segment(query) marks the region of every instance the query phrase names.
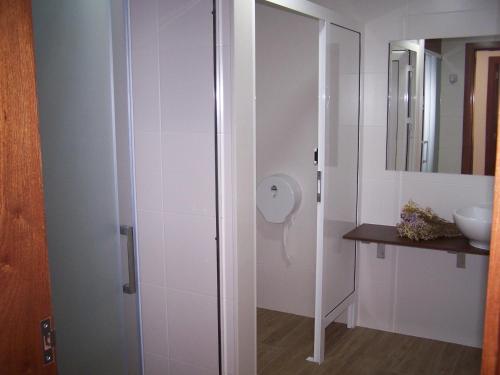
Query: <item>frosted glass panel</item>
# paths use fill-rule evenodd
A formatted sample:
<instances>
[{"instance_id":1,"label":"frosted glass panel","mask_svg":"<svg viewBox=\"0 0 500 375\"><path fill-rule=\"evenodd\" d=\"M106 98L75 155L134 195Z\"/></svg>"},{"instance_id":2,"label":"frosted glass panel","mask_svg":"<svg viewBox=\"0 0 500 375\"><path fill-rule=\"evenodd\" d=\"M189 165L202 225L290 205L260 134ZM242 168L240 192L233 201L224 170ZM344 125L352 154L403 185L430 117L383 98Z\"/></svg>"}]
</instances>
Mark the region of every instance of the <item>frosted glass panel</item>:
<instances>
[{"instance_id":1,"label":"frosted glass panel","mask_svg":"<svg viewBox=\"0 0 500 375\"><path fill-rule=\"evenodd\" d=\"M33 12L37 73L37 87L39 104L49 257L55 325L57 332L57 353L58 373L62 375L95 374L138 374L138 368L127 369L128 357L138 358L139 346L136 331L131 339L134 345L127 345L125 302L122 287L128 280L127 275L122 275L122 257L120 249L118 183L131 183L126 177L118 182L115 124L127 128L127 118L119 115L128 109L118 98L114 110L111 1L77 0L72 1L40 0L33 2ZM127 140L120 142L119 164L124 162L124 169L128 168L129 157ZM113 58L125 60L123 49L115 48L123 53ZM127 79L117 69L115 78ZM137 302L133 296L130 305L133 310ZM124 194L125 199L130 199L130 194Z\"/></svg>"},{"instance_id":2,"label":"frosted glass panel","mask_svg":"<svg viewBox=\"0 0 500 375\"><path fill-rule=\"evenodd\" d=\"M323 293L324 297L323 314L326 315L336 307L354 291L355 271L355 242L342 239L343 235L355 227L356 223L357 201L358 134L359 104L359 34L355 32L330 24L327 30L326 73L326 96L327 103L326 114L325 163L323 182L324 218L324 270Z\"/></svg>"}]
</instances>

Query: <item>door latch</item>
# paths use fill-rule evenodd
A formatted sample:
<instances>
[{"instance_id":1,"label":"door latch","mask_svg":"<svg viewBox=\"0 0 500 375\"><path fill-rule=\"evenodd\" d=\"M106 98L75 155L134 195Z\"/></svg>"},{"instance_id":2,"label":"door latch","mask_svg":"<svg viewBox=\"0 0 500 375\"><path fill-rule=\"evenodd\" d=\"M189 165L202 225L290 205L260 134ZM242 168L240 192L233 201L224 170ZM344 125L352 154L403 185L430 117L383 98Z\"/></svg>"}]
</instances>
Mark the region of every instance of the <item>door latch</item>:
<instances>
[{"instance_id":1,"label":"door latch","mask_svg":"<svg viewBox=\"0 0 500 375\"><path fill-rule=\"evenodd\" d=\"M45 364L49 364L54 362L55 350L55 331L51 325L51 318L46 319L41 321L40 325L41 327L42 346L43 362Z\"/></svg>"}]
</instances>

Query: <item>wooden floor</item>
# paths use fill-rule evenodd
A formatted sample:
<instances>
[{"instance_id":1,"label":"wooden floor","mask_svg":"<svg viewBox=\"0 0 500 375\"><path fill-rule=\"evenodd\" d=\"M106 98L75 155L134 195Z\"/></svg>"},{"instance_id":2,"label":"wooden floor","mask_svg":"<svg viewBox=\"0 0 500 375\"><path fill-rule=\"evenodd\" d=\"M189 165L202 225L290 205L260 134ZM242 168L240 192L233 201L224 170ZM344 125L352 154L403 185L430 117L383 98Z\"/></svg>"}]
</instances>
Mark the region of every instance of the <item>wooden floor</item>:
<instances>
[{"instance_id":1,"label":"wooden floor","mask_svg":"<svg viewBox=\"0 0 500 375\"><path fill-rule=\"evenodd\" d=\"M305 360L313 352L313 319L259 308L257 314L258 328L258 374L287 375L403 375L471 375L480 373L481 350L464 346L359 327L348 330L345 325L335 323L327 328L325 361L320 366Z\"/></svg>"}]
</instances>

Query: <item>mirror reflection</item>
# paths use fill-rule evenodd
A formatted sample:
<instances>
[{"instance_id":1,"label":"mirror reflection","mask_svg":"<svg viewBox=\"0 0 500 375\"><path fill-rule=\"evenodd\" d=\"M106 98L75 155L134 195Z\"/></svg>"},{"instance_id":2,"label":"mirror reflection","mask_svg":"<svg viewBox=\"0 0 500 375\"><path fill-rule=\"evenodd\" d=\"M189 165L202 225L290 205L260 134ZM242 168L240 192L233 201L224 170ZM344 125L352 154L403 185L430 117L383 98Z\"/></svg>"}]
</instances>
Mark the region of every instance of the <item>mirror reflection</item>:
<instances>
[{"instance_id":1,"label":"mirror reflection","mask_svg":"<svg viewBox=\"0 0 500 375\"><path fill-rule=\"evenodd\" d=\"M499 119L499 108L500 36L408 40L391 42L389 52L387 147L386 152L386 168L390 170L471 174L480 175L494 175L497 131Z\"/></svg>"}]
</instances>

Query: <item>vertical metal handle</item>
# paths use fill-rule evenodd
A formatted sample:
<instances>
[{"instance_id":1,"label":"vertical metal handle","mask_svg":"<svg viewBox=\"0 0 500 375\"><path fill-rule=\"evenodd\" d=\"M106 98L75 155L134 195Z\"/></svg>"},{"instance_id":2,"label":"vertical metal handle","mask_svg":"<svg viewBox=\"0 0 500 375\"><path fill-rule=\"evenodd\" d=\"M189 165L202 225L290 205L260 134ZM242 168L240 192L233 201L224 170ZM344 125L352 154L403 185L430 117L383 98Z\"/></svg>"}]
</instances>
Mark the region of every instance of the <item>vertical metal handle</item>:
<instances>
[{"instance_id":1,"label":"vertical metal handle","mask_svg":"<svg viewBox=\"0 0 500 375\"><path fill-rule=\"evenodd\" d=\"M422 154L426 155L425 156L425 159L422 159L422 164L426 164L428 160L428 155L429 147L428 142L427 140L422 142L422 147L423 149L425 145L425 154L422 150Z\"/></svg>"},{"instance_id":2,"label":"vertical metal handle","mask_svg":"<svg viewBox=\"0 0 500 375\"><path fill-rule=\"evenodd\" d=\"M317 171L317 201L318 203L321 202L321 198L322 194L321 185L322 181L321 180L321 171Z\"/></svg>"},{"instance_id":3,"label":"vertical metal handle","mask_svg":"<svg viewBox=\"0 0 500 375\"><path fill-rule=\"evenodd\" d=\"M123 285L123 289L124 293L131 294L135 294L137 287L136 276L135 263L136 265L135 259L134 238L134 234L133 227L125 225L121 225L120 228L120 234L126 236L127 236L127 244L128 266L128 272L129 282Z\"/></svg>"}]
</instances>

